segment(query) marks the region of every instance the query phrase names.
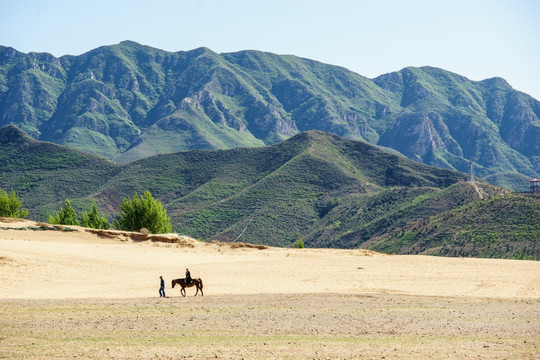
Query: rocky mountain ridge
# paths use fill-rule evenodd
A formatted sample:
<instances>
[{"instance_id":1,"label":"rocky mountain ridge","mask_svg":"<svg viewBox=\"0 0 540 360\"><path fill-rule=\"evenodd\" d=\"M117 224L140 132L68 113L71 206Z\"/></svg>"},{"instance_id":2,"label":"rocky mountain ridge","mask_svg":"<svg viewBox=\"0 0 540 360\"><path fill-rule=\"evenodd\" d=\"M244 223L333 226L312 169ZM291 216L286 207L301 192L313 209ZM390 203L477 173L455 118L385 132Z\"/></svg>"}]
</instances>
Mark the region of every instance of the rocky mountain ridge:
<instances>
[{"instance_id":1,"label":"rocky mountain ridge","mask_svg":"<svg viewBox=\"0 0 540 360\"><path fill-rule=\"evenodd\" d=\"M176 52L169 52L127 41L117 45L100 47L79 56L56 57L43 53L23 54L11 48L0 47L0 126L14 124L36 139L52 142L99 155L123 163L158 154L197 149L223 149L271 145L306 130L320 130L353 140L362 140L398 151L411 159L431 165L468 172L469 162L473 163L475 175L500 181L520 174L522 178L535 176L540 170L540 101L513 89L501 78L473 81L454 73L432 67L408 68L369 79L344 68L297 57L253 51L218 54L206 48Z\"/></svg>"}]
</instances>

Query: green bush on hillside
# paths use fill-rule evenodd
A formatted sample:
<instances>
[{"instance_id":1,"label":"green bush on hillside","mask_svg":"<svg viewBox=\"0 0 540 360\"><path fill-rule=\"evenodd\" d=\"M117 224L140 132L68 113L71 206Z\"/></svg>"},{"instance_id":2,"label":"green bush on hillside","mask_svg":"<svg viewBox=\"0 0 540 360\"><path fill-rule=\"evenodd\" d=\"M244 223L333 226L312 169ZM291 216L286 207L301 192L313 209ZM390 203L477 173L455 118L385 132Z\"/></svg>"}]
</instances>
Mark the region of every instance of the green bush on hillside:
<instances>
[{"instance_id":1,"label":"green bush on hillside","mask_svg":"<svg viewBox=\"0 0 540 360\"><path fill-rule=\"evenodd\" d=\"M172 228L169 218L165 209L163 209L162 204L159 200L154 199L149 191L145 191L141 198L136 192L131 200L124 198L120 206L119 216L113 221L113 227L118 230L135 231L145 228L151 233L155 234L171 232Z\"/></svg>"},{"instance_id":2,"label":"green bush on hillside","mask_svg":"<svg viewBox=\"0 0 540 360\"><path fill-rule=\"evenodd\" d=\"M20 207L22 206L22 202L19 198L18 194L13 191L10 193L8 193L2 189L0 189L0 216L5 217L20 218L24 218L28 216L28 210Z\"/></svg>"}]
</instances>

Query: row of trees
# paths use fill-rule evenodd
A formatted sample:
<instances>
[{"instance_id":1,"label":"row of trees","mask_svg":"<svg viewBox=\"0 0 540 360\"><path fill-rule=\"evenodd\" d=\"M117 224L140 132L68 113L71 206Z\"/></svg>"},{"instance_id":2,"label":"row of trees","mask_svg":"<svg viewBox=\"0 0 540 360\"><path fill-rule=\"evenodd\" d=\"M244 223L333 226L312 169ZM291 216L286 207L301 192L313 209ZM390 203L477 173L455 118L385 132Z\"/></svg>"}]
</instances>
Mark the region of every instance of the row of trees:
<instances>
[{"instance_id":1,"label":"row of trees","mask_svg":"<svg viewBox=\"0 0 540 360\"><path fill-rule=\"evenodd\" d=\"M147 228L150 233L168 233L172 231L172 226L166 211L159 200L154 199L149 191L145 191L143 196L139 196L136 192L132 199L124 198L120 206L119 212L113 222L113 228L120 230L131 231L138 231L143 228ZM79 225L90 228L101 229L109 229L109 225L108 221L104 215L98 213L96 201L92 201L92 210L88 212L83 212L80 218L72 207L70 201L66 199L63 208L56 214L50 215L49 219L49 223L53 224L72 225ZM29 210L22 208L22 202L13 190L10 194L0 188L0 216L7 217L26 218Z\"/></svg>"},{"instance_id":2,"label":"row of trees","mask_svg":"<svg viewBox=\"0 0 540 360\"><path fill-rule=\"evenodd\" d=\"M64 207L56 214L50 215L48 220L50 224L76 225L80 225L85 227L99 229L109 229L109 225L107 220L104 215L100 217L98 213L96 202L92 200L92 210L89 212L83 212L80 222L75 210L71 206L70 201L66 199Z\"/></svg>"}]
</instances>

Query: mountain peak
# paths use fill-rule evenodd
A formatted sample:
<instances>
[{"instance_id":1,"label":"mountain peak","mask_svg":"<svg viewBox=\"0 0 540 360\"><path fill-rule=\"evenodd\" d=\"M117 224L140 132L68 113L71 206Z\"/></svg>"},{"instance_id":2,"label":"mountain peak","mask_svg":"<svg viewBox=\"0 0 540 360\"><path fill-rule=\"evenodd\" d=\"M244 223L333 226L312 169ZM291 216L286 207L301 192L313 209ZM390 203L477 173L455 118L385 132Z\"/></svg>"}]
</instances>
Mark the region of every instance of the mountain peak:
<instances>
[{"instance_id":1,"label":"mountain peak","mask_svg":"<svg viewBox=\"0 0 540 360\"><path fill-rule=\"evenodd\" d=\"M512 88L510 84L503 78L499 77L491 77L493 78L486 79L481 82L490 86L502 88L506 88L510 89Z\"/></svg>"},{"instance_id":2,"label":"mountain peak","mask_svg":"<svg viewBox=\"0 0 540 360\"><path fill-rule=\"evenodd\" d=\"M125 40L120 42L120 45L129 46L141 46L141 44L137 42L130 40Z\"/></svg>"},{"instance_id":3,"label":"mountain peak","mask_svg":"<svg viewBox=\"0 0 540 360\"><path fill-rule=\"evenodd\" d=\"M0 129L0 145L8 145L28 143L37 142L20 129L13 125L6 125Z\"/></svg>"},{"instance_id":4,"label":"mountain peak","mask_svg":"<svg viewBox=\"0 0 540 360\"><path fill-rule=\"evenodd\" d=\"M272 145L307 130L320 130L340 137L395 149L411 159L460 171L468 171L469 160L478 164L477 176L513 171L530 176L539 169L538 150L540 108L538 102L510 87L500 78L481 81L472 81L458 74L431 66L411 67L370 79L343 68L291 55L281 55L254 50L218 54L207 47L175 52L161 50L127 40L115 45L101 47L81 55L56 58L35 53L23 54L9 48L0 48L0 126L12 123L37 138L126 162L152 155L199 149L224 149Z\"/></svg>"}]
</instances>

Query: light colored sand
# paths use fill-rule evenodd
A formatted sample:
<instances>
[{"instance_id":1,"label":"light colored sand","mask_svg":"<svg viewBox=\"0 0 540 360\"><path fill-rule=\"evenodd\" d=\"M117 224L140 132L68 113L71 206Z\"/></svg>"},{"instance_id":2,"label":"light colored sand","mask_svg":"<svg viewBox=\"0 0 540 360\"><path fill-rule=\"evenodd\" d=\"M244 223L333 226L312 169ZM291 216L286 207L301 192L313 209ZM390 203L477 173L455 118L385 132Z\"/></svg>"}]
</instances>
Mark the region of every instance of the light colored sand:
<instances>
[{"instance_id":1,"label":"light colored sand","mask_svg":"<svg viewBox=\"0 0 540 360\"><path fill-rule=\"evenodd\" d=\"M383 255L361 250L287 249L232 248L225 244L208 244L189 239L178 239L179 244L147 241L133 241L128 233L115 232L113 238L103 238L77 227L77 232L22 230L0 230L0 358L13 359L83 358L88 359L118 358L123 359L209 359L370 359L540 359L540 262ZM204 280L204 297L193 297L194 288L187 289L188 298L181 297L178 290L169 288L171 279L184 276L185 267ZM159 274L167 280L167 299L158 298ZM27 227L36 223L22 221L1 223L0 227Z\"/></svg>"},{"instance_id":2,"label":"light colored sand","mask_svg":"<svg viewBox=\"0 0 540 360\"><path fill-rule=\"evenodd\" d=\"M270 248L261 250L252 248L232 248L227 245L209 244L187 239L183 245L146 241L136 242L121 235L110 239L101 238L80 228L76 232L21 230L0 230L0 299L125 298L157 297L160 274L166 279L167 296L180 296L178 289L170 289L170 280L184 276L185 267L189 267L192 276L203 278L205 295L288 294L315 293L369 294L382 293L429 296L540 299L540 262L511 260L382 255L363 250L295 249ZM20 227L37 224L29 221L7 222L5 218L0 227ZM188 295L194 295L195 289L187 289Z\"/></svg>"}]
</instances>

